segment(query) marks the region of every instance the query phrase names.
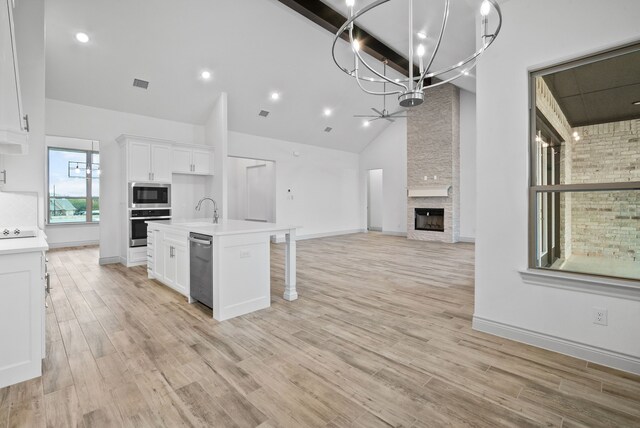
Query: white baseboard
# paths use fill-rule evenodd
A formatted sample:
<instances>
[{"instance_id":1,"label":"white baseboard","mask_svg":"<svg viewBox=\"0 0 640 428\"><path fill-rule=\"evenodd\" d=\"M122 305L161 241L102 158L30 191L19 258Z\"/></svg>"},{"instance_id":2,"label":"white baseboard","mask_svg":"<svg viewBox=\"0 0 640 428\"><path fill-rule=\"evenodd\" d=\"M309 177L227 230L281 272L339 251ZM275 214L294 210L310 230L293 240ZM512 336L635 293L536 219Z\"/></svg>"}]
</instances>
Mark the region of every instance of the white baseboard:
<instances>
[{"instance_id":1,"label":"white baseboard","mask_svg":"<svg viewBox=\"0 0 640 428\"><path fill-rule=\"evenodd\" d=\"M101 258L99 259L99 263L100 265L117 264L121 262L121 258L119 256L116 256L112 257L107 257Z\"/></svg>"},{"instance_id":2,"label":"white baseboard","mask_svg":"<svg viewBox=\"0 0 640 428\"><path fill-rule=\"evenodd\" d=\"M68 248L88 246L94 246L99 245L99 241L95 240L91 240L93 241L81 241L67 242L53 243L49 243L49 248L55 249L64 248Z\"/></svg>"},{"instance_id":3,"label":"white baseboard","mask_svg":"<svg viewBox=\"0 0 640 428\"><path fill-rule=\"evenodd\" d=\"M574 341L545 334L483 318L475 316L473 318L473 329L479 331L524 343L541 348L578 358L617 369L640 375L640 358L600 348Z\"/></svg>"},{"instance_id":4,"label":"white baseboard","mask_svg":"<svg viewBox=\"0 0 640 428\"><path fill-rule=\"evenodd\" d=\"M383 235L398 236L403 237L407 237L407 233L405 232L384 231L383 231L382 233Z\"/></svg>"},{"instance_id":5,"label":"white baseboard","mask_svg":"<svg viewBox=\"0 0 640 428\"><path fill-rule=\"evenodd\" d=\"M302 235L297 235L296 238L297 241L320 238L345 235L359 233L364 233L367 231L364 229L354 229L350 230L331 232ZM284 243L285 241L284 235L280 236L272 236L270 240L274 243Z\"/></svg>"},{"instance_id":6,"label":"white baseboard","mask_svg":"<svg viewBox=\"0 0 640 428\"><path fill-rule=\"evenodd\" d=\"M366 232L366 229L351 229L353 230L348 230L332 232L321 233L304 235L300 236L300 235L297 236L297 240L303 240L320 238L345 235L351 234L362 233Z\"/></svg>"},{"instance_id":7,"label":"white baseboard","mask_svg":"<svg viewBox=\"0 0 640 428\"><path fill-rule=\"evenodd\" d=\"M461 236L458 238L459 242L471 243L475 243L475 238L473 237L463 237Z\"/></svg>"}]
</instances>

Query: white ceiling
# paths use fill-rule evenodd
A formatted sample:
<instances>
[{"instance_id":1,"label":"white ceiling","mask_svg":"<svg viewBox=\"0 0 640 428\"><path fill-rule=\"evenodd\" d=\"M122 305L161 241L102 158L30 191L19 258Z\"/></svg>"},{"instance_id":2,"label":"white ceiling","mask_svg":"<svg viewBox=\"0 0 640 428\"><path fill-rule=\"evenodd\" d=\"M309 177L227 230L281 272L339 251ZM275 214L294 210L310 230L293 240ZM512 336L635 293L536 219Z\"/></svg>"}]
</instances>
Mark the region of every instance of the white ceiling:
<instances>
[{"instance_id":1,"label":"white ceiling","mask_svg":"<svg viewBox=\"0 0 640 428\"><path fill-rule=\"evenodd\" d=\"M353 114L368 114L371 107L381 108L382 98L364 94L351 79L335 67L331 58L331 34L275 0L191 0L184 2L169 0L111 0L107 1L57 0L46 2L46 90L48 98L189 123L203 124L220 91L229 93L229 128L235 131L355 152L359 152L388 125L387 121L376 121L368 128L363 128L361 119L352 118ZM401 52L408 36L396 36L395 30L403 30L402 12L392 11L383 19L373 15L362 21L364 27ZM455 56L469 45L473 50L475 22L451 18L450 45L443 46L444 54ZM78 44L73 35L79 31L87 32L91 39L87 45ZM132 87L133 78L148 80L150 84L147 91ZM203 69L211 70L213 77L208 83L198 78ZM326 0L344 13L343 0ZM273 90L281 93L280 101L272 102L268 96ZM452 4L459 8L477 0L461 0ZM394 112L397 101L387 98L388 108ZM348 56L347 43L340 42L342 56ZM267 119L257 116L261 109L272 112ZM323 118L323 109L333 108L333 116ZM460 86L473 90L473 80L468 80ZM334 129L331 133L322 132L327 125Z\"/></svg>"}]
</instances>

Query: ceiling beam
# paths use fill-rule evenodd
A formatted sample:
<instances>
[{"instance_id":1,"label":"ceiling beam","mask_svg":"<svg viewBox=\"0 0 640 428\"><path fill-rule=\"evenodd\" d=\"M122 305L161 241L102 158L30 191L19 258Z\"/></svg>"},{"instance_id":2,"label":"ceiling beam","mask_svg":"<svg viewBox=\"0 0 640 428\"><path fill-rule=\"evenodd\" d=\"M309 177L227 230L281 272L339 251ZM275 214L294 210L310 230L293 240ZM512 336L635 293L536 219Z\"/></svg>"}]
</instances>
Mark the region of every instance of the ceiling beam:
<instances>
[{"instance_id":1,"label":"ceiling beam","mask_svg":"<svg viewBox=\"0 0 640 428\"><path fill-rule=\"evenodd\" d=\"M333 34L335 34L346 21L347 18L326 4L319 0L277 0ZM409 75L408 69L409 65L409 61L403 56L372 35L356 25L354 28L354 37L361 41L362 50L374 58L381 62L388 61L388 66L399 72L405 76ZM342 40L349 41L348 33L346 30L341 36ZM419 68L414 65L414 76L420 76ZM427 79L424 84L429 84L431 79Z\"/></svg>"}]
</instances>

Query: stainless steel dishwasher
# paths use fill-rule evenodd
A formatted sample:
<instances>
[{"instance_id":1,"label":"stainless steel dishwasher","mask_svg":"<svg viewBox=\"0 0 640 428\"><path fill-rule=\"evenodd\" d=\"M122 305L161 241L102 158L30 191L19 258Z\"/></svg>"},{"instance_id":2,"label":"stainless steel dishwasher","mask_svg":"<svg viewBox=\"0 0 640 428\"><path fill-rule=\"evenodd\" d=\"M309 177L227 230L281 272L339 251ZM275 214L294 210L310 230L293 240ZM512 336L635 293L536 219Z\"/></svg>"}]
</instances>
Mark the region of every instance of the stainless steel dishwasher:
<instances>
[{"instance_id":1,"label":"stainless steel dishwasher","mask_svg":"<svg viewBox=\"0 0 640 428\"><path fill-rule=\"evenodd\" d=\"M189 239L190 243L190 294L192 298L211 308L213 307L213 253L212 236L205 235L194 233L190 233Z\"/></svg>"}]
</instances>

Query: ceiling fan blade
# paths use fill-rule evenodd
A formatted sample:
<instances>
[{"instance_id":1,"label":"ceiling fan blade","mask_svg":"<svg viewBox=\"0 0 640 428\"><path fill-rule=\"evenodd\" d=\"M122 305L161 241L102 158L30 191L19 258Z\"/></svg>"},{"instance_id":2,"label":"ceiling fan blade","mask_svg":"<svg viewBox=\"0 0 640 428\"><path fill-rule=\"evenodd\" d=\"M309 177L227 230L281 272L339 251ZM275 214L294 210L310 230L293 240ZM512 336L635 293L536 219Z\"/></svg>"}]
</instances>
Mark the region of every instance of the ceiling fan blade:
<instances>
[{"instance_id":1,"label":"ceiling fan blade","mask_svg":"<svg viewBox=\"0 0 640 428\"><path fill-rule=\"evenodd\" d=\"M375 117L374 119L370 119L369 122L372 122L380 119L383 117Z\"/></svg>"},{"instance_id":2,"label":"ceiling fan blade","mask_svg":"<svg viewBox=\"0 0 640 428\"><path fill-rule=\"evenodd\" d=\"M399 110L399 111L389 114L388 116L394 116L399 114L403 114L407 112L403 110ZM406 117L405 115L404 117Z\"/></svg>"},{"instance_id":3,"label":"ceiling fan blade","mask_svg":"<svg viewBox=\"0 0 640 428\"><path fill-rule=\"evenodd\" d=\"M371 108L371 110L372 110L377 113L377 114L381 116L385 116L386 115L382 112L374 108Z\"/></svg>"},{"instance_id":4,"label":"ceiling fan blade","mask_svg":"<svg viewBox=\"0 0 640 428\"><path fill-rule=\"evenodd\" d=\"M367 118L376 118L379 116L367 115L355 115L352 117Z\"/></svg>"},{"instance_id":5,"label":"ceiling fan blade","mask_svg":"<svg viewBox=\"0 0 640 428\"><path fill-rule=\"evenodd\" d=\"M396 121L392 119L388 116L384 117L384 119L388 121L393 123L394 122Z\"/></svg>"}]
</instances>

